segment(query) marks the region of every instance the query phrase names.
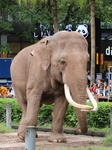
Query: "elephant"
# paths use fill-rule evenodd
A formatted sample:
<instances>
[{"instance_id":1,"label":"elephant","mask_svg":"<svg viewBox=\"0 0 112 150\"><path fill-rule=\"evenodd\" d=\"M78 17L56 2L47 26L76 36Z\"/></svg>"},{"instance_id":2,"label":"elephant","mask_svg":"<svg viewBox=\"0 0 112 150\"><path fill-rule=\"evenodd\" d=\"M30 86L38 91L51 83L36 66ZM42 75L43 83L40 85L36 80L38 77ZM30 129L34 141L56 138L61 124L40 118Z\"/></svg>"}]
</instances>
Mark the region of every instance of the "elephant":
<instances>
[{"instance_id":1,"label":"elephant","mask_svg":"<svg viewBox=\"0 0 112 150\"><path fill-rule=\"evenodd\" d=\"M79 33L74 31L70 32L66 31L59 31L51 36L42 39L37 43L25 48L18 53L13 60L11 66L11 74L12 82L16 96L18 102L22 110L22 116L18 131L18 135L20 139L25 140L25 130L26 126L37 126L37 120L40 106L43 104L49 105L54 103L52 124L51 131L50 135L48 139L49 142L67 142L66 138L63 134L63 125L65 114L67 110L69 103L75 107L76 115L78 119L78 129L82 134L86 133L88 128L87 117L87 111L91 112L92 111L97 111L98 107L96 102L92 95L87 87L87 63L89 58L88 49L88 44L85 38ZM88 95L92 102L94 107L86 105L86 90Z\"/></svg>"}]
</instances>

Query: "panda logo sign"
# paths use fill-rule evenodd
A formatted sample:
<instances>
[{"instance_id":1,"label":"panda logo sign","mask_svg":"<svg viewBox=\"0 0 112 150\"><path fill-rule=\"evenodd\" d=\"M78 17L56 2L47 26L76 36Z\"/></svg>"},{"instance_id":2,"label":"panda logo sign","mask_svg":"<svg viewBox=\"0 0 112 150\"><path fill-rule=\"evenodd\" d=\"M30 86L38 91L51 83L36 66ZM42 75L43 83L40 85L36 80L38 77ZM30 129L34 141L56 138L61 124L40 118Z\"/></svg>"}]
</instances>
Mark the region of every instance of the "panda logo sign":
<instances>
[{"instance_id":1,"label":"panda logo sign","mask_svg":"<svg viewBox=\"0 0 112 150\"><path fill-rule=\"evenodd\" d=\"M80 24L82 25L77 25L76 28L77 28L76 31L77 32L81 33L84 37L85 39L89 34L88 29L88 25L84 24Z\"/></svg>"},{"instance_id":2,"label":"panda logo sign","mask_svg":"<svg viewBox=\"0 0 112 150\"><path fill-rule=\"evenodd\" d=\"M72 24L68 24L67 26L66 24L65 30L68 31L72 31Z\"/></svg>"}]
</instances>

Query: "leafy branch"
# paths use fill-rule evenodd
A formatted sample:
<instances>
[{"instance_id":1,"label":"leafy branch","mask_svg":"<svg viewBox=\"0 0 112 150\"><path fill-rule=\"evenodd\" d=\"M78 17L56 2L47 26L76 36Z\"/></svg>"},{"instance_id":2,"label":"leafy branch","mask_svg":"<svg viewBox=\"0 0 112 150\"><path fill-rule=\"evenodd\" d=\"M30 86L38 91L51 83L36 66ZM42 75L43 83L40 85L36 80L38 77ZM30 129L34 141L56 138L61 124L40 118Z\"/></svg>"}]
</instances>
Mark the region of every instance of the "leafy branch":
<instances>
[{"instance_id":1,"label":"leafy branch","mask_svg":"<svg viewBox=\"0 0 112 150\"><path fill-rule=\"evenodd\" d=\"M13 53L12 52L12 51L9 46L9 44L1 44L0 47L0 54L3 52L9 54Z\"/></svg>"}]
</instances>

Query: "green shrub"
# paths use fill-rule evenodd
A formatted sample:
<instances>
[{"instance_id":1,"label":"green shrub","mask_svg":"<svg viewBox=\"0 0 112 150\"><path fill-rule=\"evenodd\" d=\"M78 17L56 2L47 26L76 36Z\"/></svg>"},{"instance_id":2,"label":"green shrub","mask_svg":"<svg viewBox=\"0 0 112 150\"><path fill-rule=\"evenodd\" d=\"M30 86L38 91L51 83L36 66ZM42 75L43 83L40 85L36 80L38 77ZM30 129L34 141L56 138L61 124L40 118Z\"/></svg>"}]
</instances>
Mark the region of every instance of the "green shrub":
<instances>
[{"instance_id":1,"label":"green shrub","mask_svg":"<svg viewBox=\"0 0 112 150\"><path fill-rule=\"evenodd\" d=\"M94 112L90 112L87 114L88 118L88 123L90 127L102 128L106 127L110 127L110 107L112 107L112 103L110 102L98 102L98 111ZM90 104L91 103L87 104L90 105Z\"/></svg>"},{"instance_id":2,"label":"green shrub","mask_svg":"<svg viewBox=\"0 0 112 150\"><path fill-rule=\"evenodd\" d=\"M53 111L53 105L42 105L40 108L39 114L38 117L38 125L44 125L48 124L46 125L51 124L52 120L52 117L53 113L52 115Z\"/></svg>"},{"instance_id":3,"label":"green shrub","mask_svg":"<svg viewBox=\"0 0 112 150\"><path fill-rule=\"evenodd\" d=\"M5 98L7 99L2 98L4 99L0 98L0 122L5 122L6 118L6 105L9 104L11 105L11 117L12 121L17 122L19 122L22 114L22 112L15 98Z\"/></svg>"},{"instance_id":4,"label":"green shrub","mask_svg":"<svg viewBox=\"0 0 112 150\"><path fill-rule=\"evenodd\" d=\"M102 128L109 128L110 126L110 107L112 107L112 103L110 102L98 102L98 106L99 108L97 112L88 112L87 115L89 127ZM4 99L0 98L0 120L1 122L5 122L6 118L6 104L10 104L11 106L12 112L11 117L12 115L12 120L15 124L15 122L19 123L21 118L22 112L18 104L16 99L14 98L8 98ZM42 105L39 112L38 119L38 125L45 125L45 126L50 124L51 126L53 111L53 105ZM64 126L71 127L76 127L78 123L77 121L76 114L73 107L70 104L66 113L64 122ZM91 105L91 103L89 102L86 104Z\"/></svg>"},{"instance_id":5,"label":"green shrub","mask_svg":"<svg viewBox=\"0 0 112 150\"><path fill-rule=\"evenodd\" d=\"M65 116L64 125L68 127L68 126L71 127L76 127L77 125L77 119L76 114L74 108L74 106L73 108L70 104L68 107L68 109Z\"/></svg>"}]
</instances>

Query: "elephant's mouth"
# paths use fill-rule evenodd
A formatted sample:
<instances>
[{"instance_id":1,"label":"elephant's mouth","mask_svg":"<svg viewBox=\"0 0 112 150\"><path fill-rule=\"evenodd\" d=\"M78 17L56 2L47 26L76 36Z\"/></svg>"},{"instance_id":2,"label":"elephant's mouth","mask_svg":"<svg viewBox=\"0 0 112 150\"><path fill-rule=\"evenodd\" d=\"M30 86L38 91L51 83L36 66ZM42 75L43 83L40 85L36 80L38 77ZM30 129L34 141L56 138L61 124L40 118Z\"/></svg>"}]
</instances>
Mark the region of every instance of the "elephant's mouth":
<instances>
[{"instance_id":1,"label":"elephant's mouth","mask_svg":"<svg viewBox=\"0 0 112 150\"><path fill-rule=\"evenodd\" d=\"M90 112L97 111L98 110L98 106L96 101L91 93L88 88L86 89L87 93L87 94L93 105L93 107L88 105L84 105L76 103L72 98L70 94L69 88L65 83L64 85L64 89L66 98L69 103L73 106L77 108L80 108L82 110L80 111L85 111Z\"/></svg>"}]
</instances>

